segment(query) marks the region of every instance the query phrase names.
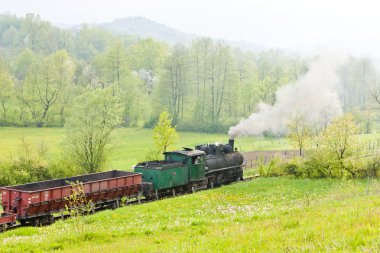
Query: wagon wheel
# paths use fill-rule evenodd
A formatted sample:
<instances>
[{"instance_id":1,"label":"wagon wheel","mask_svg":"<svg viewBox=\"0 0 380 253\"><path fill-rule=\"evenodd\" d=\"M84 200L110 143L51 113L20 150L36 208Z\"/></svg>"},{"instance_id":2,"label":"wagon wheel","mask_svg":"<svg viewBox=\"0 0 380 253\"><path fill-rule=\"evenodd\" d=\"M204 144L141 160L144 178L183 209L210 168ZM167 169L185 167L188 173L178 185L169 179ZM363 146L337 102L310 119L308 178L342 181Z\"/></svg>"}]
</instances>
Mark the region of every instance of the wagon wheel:
<instances>
[{"instance_id":1,"label":"wagon wheel","mask_svg":"<svg viewBox=\"0 0 380 253\"><path fill-rule=\"evenodd\" d=\"M40 218L36 218L33 220L33 224L36 228L37 227L41 226L41 223Z\"/></svg>"},{"instance_id":2,"label":"wagon wheel","mask_svg":"<svg viewBox=\"0 0 380 253\"><path fill-rule=\"evenodd\" d=\"M118 208L118 206L117 202L112 202L112 204L110 206L111 209L113 210L117 208Z\"/></svg>"},{"instance_id":3,"label":"wagon wheel","mask_svg":"<svg viewBox=\"0 0 380 253\"><path fill-rule=\"evenodd\" d=\"M48 222L49 224L53 224L55 220L53 215L52 215L48 217Z\"/></svg>"},{"instance_id":4,"label":"wagon wheel","mask_svg":"<svg viewBox=\"0 0 380 253\"><path fill-rule=\"evenodd\" d=\"M5 231L6 229L6 224L1 224L0 227L0 233Z\"/></svg>"}]
</instances>

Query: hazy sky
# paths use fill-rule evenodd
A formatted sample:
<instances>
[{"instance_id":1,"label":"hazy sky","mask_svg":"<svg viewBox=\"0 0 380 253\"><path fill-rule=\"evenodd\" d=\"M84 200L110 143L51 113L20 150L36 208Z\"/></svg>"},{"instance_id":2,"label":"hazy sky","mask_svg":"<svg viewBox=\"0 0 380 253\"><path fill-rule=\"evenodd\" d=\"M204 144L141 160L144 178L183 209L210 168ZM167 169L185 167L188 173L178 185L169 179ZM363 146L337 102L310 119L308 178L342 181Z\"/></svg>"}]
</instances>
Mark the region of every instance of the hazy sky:
<instances>
[{"instance_id":1,"label":"hazy sky","mask_svg":"<svg viewBox=\"0 0 380 253\"><path fill-rule=\"evenodd\" d=\"M365 0L358 1L318 0L311 1L303 0L264 0L260 1L248 0L190 0L184 1L174 0L45 0L0 0L0 12L8 12L21 16L27 13L37 13L44 19L54 23L64 23L68 24L109 22L117 18L132 16L142 16L178 29L185 32L232 40L241 40L269 47L306 48L327 47L359 53L380 55L380 2Z\"/></svg>"}]
</instances>

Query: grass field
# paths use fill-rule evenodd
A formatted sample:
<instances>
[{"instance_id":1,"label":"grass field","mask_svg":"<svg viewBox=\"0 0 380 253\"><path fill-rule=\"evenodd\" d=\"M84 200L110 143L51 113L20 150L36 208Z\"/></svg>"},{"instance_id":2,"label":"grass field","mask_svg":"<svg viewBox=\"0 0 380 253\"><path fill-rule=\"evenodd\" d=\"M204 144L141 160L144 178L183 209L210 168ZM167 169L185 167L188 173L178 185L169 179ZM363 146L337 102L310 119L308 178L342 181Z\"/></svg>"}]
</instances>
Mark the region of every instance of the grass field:
<instances>
[{"instance_id":1,"label":"grass field","mask_svg":"<svg viewBox=\"0 0 380 253\"><path fill-rule=\"evenodd\" d=\"M47 147L49 159L55 159L62 155L62 151L64 147L63 142L65 135L64 129L60 128L0 128L0 160L10 159L18 154L23 139L28 143L38 144L43 143ZM128 128L124 128L115 130L113 137L112 151L107 166L108 169L130 169L130 167L140 161L144 161L148 153L153 147L152 129ZM241 151L283 149L290 148L285 139L279 138L244 137L236 140L236 145ZM197 144L219 142L228 143L228 138L227 134L210 134L200 133L180 132L178 140L173 148L193 147Z\"/></svg>"},{"instance_id":2,"label":"grass field","mask_svg":"<svg viewBox=\"0 0 380 253\"><path fill-rule=\"evenodd\" d=\"M355 180L351 181L325 179L321 180L279 178L260 178L255 180L231 185L216 189L140 205L128 206L112 211L105 211L82 218L83 228L74 220L59 221L50 226L38 228L32 227L21 228L0 234L0 252L48 252L52 251L63 252L327 252L380 252L380 181Z\"/></svg>"}]
</instances>

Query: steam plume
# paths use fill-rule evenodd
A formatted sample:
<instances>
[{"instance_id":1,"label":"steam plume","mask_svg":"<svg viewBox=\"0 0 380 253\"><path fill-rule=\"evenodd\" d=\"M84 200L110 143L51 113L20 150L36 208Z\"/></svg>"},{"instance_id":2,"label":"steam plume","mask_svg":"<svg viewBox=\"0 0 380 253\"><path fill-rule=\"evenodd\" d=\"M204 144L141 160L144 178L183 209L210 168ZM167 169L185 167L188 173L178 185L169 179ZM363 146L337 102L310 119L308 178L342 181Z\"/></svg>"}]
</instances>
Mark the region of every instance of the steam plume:
<instances>
[{"instance_id":1,"label":"steam plume","mask_svg":"<svg viewBox=\"0 0 380 253\"><path fill-rule=\"evenodd\" d=\"M341 57L328 57L324 56L319 58L310 64L309 70L302 79L293 84L289 84L278 89L276 93L276 101L273 106L268 104L262 103L259 104L259 111L242 120L236 126L230 127L228 134L231 139L241 136L248 135L261 135L264 131L269 131L276 134L284 132L290 119L295 116L303 116L306 122L315 126L320 126L327 123L334 117L342 114L342 107L339 98L338 93L340 86L340 81L337 72L338 67L342 64L344 59Z\"/></svg>"}]
</instances>

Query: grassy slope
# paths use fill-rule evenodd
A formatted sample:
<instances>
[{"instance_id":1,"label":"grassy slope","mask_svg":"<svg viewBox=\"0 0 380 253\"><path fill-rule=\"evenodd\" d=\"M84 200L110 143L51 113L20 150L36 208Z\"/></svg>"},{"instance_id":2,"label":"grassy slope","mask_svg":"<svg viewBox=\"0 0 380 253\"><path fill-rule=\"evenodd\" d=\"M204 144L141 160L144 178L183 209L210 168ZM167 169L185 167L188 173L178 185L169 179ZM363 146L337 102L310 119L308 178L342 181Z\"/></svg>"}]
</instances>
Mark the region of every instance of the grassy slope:
<instances>
[{"instance_id":1,"label":"grassy slope","mask_svg":"<svg viewBox=\"0 0 380 253\"><path fill-rule=\"evenodd\" d=\"M380 252L380 182L373 180L367 190L367 181L314 180L278 178L262 178L253 181L236 184L216 189L141 205L130 206L111 211L104 211L91 216L83 217L84 224L80 231L76 231L77 226L74 220L60 221L51 226L40 228L31 227L18 229L0 234L0 252L42 251L89 252L285 252L318 252L322 251L359 252Z\"/></svg>"},{"instance_id":2,"label":"grassy slope","mask_svg":"<svg viewBox=\"0 0 380 253\"><path fill-rule=\"evenodd\" d=\"M107 167L110 169L128 169L139 161L144 161L148 153L153 148L152 129L123 128L125 129L117 129L113 137L113 149ZM43 142L47 147L50 159L58 158L64 147L63 142L65 135L64 129L56 128L45 128L41 129L35 128L0 128L0 160L8 159L18 153L21 145L21 139L24 138L29 143L39 143ZM289 148L284 139L245 138L239 138L236 142L237 147L243 151L264 149L278 149ZM193 147L197 144L219 141L220 142L227 142L229 136L222 134L211 134L197 133L181 132L179 140L175 144L174 148Z\"/></svg>"}]
</instances>

